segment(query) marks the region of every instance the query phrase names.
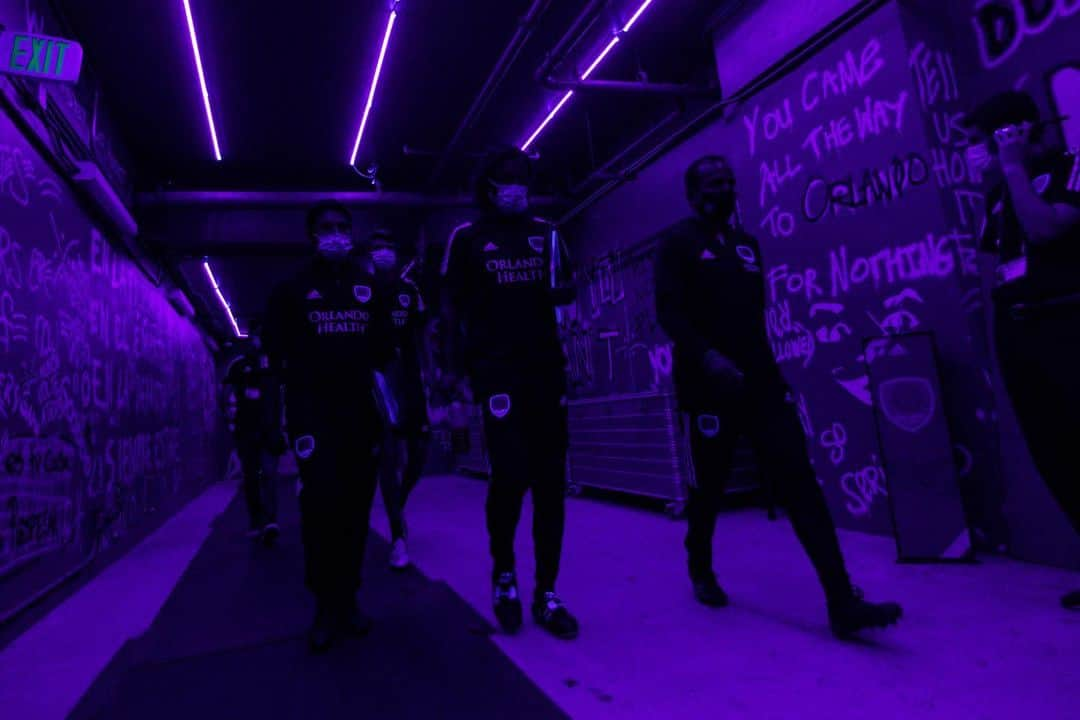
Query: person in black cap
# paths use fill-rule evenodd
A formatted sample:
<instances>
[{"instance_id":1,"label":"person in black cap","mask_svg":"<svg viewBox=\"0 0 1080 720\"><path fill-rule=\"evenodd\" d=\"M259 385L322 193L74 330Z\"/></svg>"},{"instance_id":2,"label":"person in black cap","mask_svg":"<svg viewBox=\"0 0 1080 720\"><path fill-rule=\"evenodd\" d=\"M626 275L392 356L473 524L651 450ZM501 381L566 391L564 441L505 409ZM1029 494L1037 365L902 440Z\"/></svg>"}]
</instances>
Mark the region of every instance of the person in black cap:
<instances>
[{"instance_id":1,"label":"person in black cap","mask_svg":"<svg viewBox=\"0 0 1080 720\"><path fill-rule=\"evenodd\" d=\"M996 260L996 281L992 292L996 351L1002 375L1020 426L1037 469L1076 531L1080 533L1080 458L1074 450L1080 434L1080 379L1074 358L1080 353L1080 156L1051 147L1046 141L1045 125L1030 94L1009 90L988 99L965 117L973 138L967 154L973 170L982 173L987 186L985 223L979 248ZM1061 602L1068 609L1080 609L1080 590L1064 595Z\"/></svg>"},{"instance_id":2,"label":"person in black cap","mask_svg":"<svg viewBox=\"0 0 1080 720\"><path fill-rule=\"evenodd\" d=\"M689 492L687 547L689 572L696 599L714 608L726 605L729 598L717 582L712 565L713 535L723 489L729 476L737 438L744 433L751 440L759 466L785 505L797 536L811 560L825 591L831 629L841 638L866 628L891 626L902 614L896 603L871 604L851 585L828 507L809 460L804 435L791 392L778 367L767 338L765 320L764 264L758 242L732 223L736 204L735 177L729 162L721 156L705 156L691 164L685 175L686 194L695 214L659 234L655 267L655 299L659 324L674 342L674 379L680 408L688 418L695 481Z\"/></svg>"},{"instance_id":3,"label":"person in black cap","mask_svg":"<svg viewBox=\"0 0 1080 720\"><path fill-rule=\"evenodd\" d=\"M321 202L307 214L307 231L317 251L314 260L274 291L267 309L263 341L272 364L283 374L287 429L297 459L301 483L299 493L307 584L315 596L317 608L309 639L314 650L327 650L338 630L358 636L367 632L371 622L355 605L378 470L376 450L382 432L373 378L392 356L393 344L377 282L354 258L351 219L346 209L336 202Z\"/></svg>"},{"instance_id":4,"label":"person in black cap","mask_svg":"<svg viewBox=\"0 0 1080 720\"><path fill-rule=\"evenodd\" d=\"M231 364L224 381L227 388L230 424L243 476L243 487L250 523L249 536L260 539L268 546L274 544L280 532L277 522L278 490L277 462L286 449L281 427L281 408L279 387L276 379L271 375L269 359L262 351L259 332L255 331L251 335L241 354Z\"/></svg>"},{"instance_id":5,"label":"person in black cap","mask_svg":"<svg viewBox=\"0 0 1080 720\"><path fill-rule=\"evenodd\" d=\"M486 511L493 566L494 611L505 632L516 632L521 625L522 609L515 576L514 539L526 491L531 489L534 510L533 531L537 575L531 611L536 623L559 638L577 637L578 623L555 592L564 532L567 446L566 363L557 329L556 306L573 301L565 250L552 224L529 216L530 158L516 148L493 153L477 178L476 197L481 212L477 221L455 228L447 244L442 272L446 294L444 305L450 372L459 379L467 371L473 396L481 406L491 472Z\"/></svg>"},{"instance_id":6,"label":"person in black cap","mask_svg":"<svg viewBox=\"0 0 1080 720\"><path fill-rule=\"evenodd\" d=\"M421 360L422 334L426 318L426 307L418 286L411 278L414 262L402 268L397 246L388 230L380 229L374 232L370 242L369 255L375 274L378 291L386 298L390 325L394 341L394 357L386 369L386 376L397 403L397 415L387 426L382 448L379 483L391 528L392 541L390 563L393 569L404 569L410 563L406 543L407 526L404 515L407 499L419 480L424 467L430 431Z\"/></svg>"}]
</instances>

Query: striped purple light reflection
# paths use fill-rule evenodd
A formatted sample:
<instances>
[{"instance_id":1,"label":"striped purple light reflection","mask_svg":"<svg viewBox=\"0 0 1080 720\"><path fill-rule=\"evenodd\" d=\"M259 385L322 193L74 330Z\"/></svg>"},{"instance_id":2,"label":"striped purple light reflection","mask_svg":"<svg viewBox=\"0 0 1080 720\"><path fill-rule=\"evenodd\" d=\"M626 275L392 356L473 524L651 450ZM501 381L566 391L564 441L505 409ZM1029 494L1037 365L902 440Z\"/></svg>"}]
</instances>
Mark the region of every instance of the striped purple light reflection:
<instances>
[{"instance_id":1,"label":"striped purple light reflection","mask_svg":"<svg viewBox=\"0 0 1080 720\"><path fill-rule=\"evenodd\" d=\"M397 4L395 4L389 15L376 65L373 75L365 105L360 125L350 157L349 164L355 165L360 146L368 121L381 74L385 58L397 16Z\"/></svg>"},{"instance_id":2,"label":"striped purple light reflection","mask_svg":"<svg viewBox=\"0 0 1080 720\"><path fill-rule=\"evenodd\" d=\"M585 71L581 74L580 79L585 80L589 78L610 53L621 41L621 35L629 31L655 0L644 0L631 17L622 27L620 33L615 35L598 55L590 62ZM520 146L520 150L527 151L540 135L564 107L574 94L574 90L568 90L543 120Z\"/></svg>"},{"instance_id":3,"label":"striped purple light reflection","mask_svg":"<svg viewBox=\"0 0 1080 720\"><path fill-rule=\"evenodd\" d=\"M193 18L189 0L183 0L184 9L199 82L213 148L215 159L220 162L222 158L209 96Z\"/></svg>"},{"instance_id":4,"label":"striped purple light reflection","mask_svg":"<svg viewBox=\"0 0 1080 720\"><path fill-rule=\"evenodd\" d=\"M235 333L236 337L241 338L247 337L247 334L241 332L234 316L230 305L226 299L214 274L208 261L204 260L203 267L209 281L220 303L224 309Z\"/></svg>"}]
</instances>

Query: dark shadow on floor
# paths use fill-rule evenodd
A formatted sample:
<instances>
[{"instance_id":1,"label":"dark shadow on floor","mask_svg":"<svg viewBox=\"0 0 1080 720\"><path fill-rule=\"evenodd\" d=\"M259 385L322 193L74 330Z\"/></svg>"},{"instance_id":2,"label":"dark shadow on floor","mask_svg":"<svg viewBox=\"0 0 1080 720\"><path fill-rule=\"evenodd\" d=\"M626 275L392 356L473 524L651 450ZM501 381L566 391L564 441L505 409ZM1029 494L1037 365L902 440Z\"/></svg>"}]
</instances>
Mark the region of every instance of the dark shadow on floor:
<instances>
[{"instance_id":1,"label":"dark shadow on floor","mask_svg":"<svg viewBox=\"0 0 1080 720\"><path fill-rule=\"evenodd\" d=\"M344 641L325 656L310 656L305 635L314 607L302 584L302 555L296 503L286 496L283 503L282 535L278 546L267 550L244 537L246 518L239 498L228 507L146 634L124 645L69 717L79 720L166 719L277 718L563 718L567 717L490 641L491 626L443 583L431 581L416 572L395 573L387 568L387 544L373 533L370 538L361 605L377 622L369 638Z\"/></svg>"}]
</instances>

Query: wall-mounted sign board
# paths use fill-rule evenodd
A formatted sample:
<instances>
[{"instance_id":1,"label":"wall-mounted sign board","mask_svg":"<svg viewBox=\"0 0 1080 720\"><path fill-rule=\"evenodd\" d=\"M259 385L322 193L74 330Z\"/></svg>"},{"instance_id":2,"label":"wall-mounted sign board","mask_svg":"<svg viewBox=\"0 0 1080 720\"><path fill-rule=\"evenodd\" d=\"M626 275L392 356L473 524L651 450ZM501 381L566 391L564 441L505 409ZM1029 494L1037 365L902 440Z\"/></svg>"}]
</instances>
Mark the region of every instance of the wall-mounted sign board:
<instances>
[{"instance_id":1,"label":"wall-mounted sign board","mask_svg":"<svg viewBox=\"0 0 1080 720\"><path fill-rule=\"evenodd\" d=\"M77 42L67 39L29 33L4 30L0 34L0 73L73 83L78 82L83 56L83 49Z\"/></svg>"}]
</instances>

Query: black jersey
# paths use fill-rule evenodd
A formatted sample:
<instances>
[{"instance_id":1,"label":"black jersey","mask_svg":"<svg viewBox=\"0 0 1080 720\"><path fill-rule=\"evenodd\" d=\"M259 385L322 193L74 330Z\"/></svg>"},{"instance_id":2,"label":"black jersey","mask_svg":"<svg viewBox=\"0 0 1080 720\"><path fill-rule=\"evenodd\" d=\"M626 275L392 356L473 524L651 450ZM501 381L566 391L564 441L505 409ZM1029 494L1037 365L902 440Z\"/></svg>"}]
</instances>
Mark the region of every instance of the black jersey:
<instances>
[{"instance_id":1,"label":"black jersey","mask_svg":"<svg viewBox=\"0 0 1080 720\"><path fill-rule=\"evenodd\" d=\"M394 347L394 360L387 369L388 377L399 405L401 423L403 427L422 427L427 425L427 402L423 385L422 336L427 315L427 308L417 285L409 279L401 278L394 274L388 279L380 279L379 288L387 300L385 306Z\"/></svg>"},{"instance_id":2,"label":"black jersey","mask_svg":"<svg viewBox=\"0 0 1080 720\"><path fill-rule=\"evenodd\" d=\"M249 352L236 358L230 365L224 381L225 385L229 386L235 402L235 432L238 436L254 438L269 438L279 431L280 415L279 389L270 372L269 358L261 353Z\"/></svg>"},{"instance_id":3,"label":"black jersey","mask_svg":"<svg viewBox=\"0 0 1080 720\"><path fill-rule=\"evenodd\" d=\"M529 372L544 375L562 373L566 363L559 337L555 310L556 302L566 302L552 290L560 275L569 276L565 249L552 225L542 220L524 217L512 218L490 215L455 229L447 245L442 270L447 304L461 326L450 331L463 333L460 357L449 358L452 364L463 362L474 383L482 383L491 376L511 372Z\"/></svg>"},{"instance_id":4,"label":"black jersey","mask_svg":"<svg viewBox=\"0 0 1080 720\"><path fill-rule=\"evenodd\" d=\"M388 322L393 344L399 356L409 364L414 364L419 370L419 340L426 317L427 308L417 285L409 279L401 278L394 275L389 281L379 280L378 287L386 300L385 306L389 314Z\"/></svg>"},{"instance_id":5,"label":"black jersey","mask_svg":"<svg viewBox=\"0 0 1080 720\"><path fill-rule=\"evenodd\" d=\"M655 297L658 322L674 343L674 379L681 404L685 404L709 385L703 364L706 351L715 350L731 359L751 382L782 382L766 333L764 271L760 247L755 238L735 228L714 229L698 218L689 218L670 227L658 235L654 273Z\"/></svg>"},{"instance_id":6,"label":"black jersey","mask_svg":"<svg viewBox=\"0 0 1080 720\"><path fill-rule=\"evenodd\" d=\"M996 255L998 259L997 286L993 294L999 302L1031 302L1080 293L1080 227L1070 228L1059 237L1040 245L1030 243L1016 212L1007 187L1003 182L987 195L987 213L980 244L982 250ZM1033 165L1030 173L1033 188L1046 202L1080 207L1080 156L1073 153L1058 153L1038 159Z\"/></svg>"},{"instance_id":7,"label":"black jersey","mask_svg":"<svg viewBox=\"0 0 1080 720\"><path fill-rule=\"evenodd\" d=\"M393 342L386 307L389 300L378 291L375 277L359 265L351 262L334 263L318 258L294 278L278 286L273 293L266 316L263 343L270 357L282 370L291 406L298 395L309 396L327 404L355 402L358 396L366 400L371 396L373 370L386 364L393 352Z\"/></svg>"}]
</instances>

